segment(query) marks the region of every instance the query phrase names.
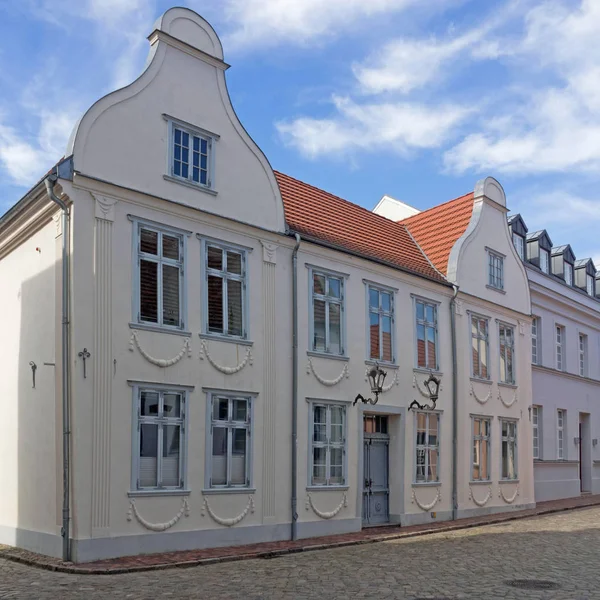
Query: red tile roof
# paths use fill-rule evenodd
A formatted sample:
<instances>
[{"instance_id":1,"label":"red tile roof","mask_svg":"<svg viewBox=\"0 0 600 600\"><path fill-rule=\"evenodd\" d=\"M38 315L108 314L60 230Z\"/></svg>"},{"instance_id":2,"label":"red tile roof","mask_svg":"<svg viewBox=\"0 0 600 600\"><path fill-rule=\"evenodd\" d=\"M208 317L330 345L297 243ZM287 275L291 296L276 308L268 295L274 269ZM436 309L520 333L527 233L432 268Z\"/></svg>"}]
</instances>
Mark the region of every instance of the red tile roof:
<instances>
[{"instance_id":1,"label":"red tile roof","mask_svg":"<svg viewBox=\"0 0 600 600\"><path fill-rule=\"evenodd\" d=\"M453 246L466 230L472 216L474 194L472 192L463 196L434 207L402 220L400 224L406 225L411 234L430 260L440 272L447 276L448 259Z\"/></svg>"},{"instance_id":2,"label":"red tile roof","mask_svg":"<svg viewBox=\"0 0 600 600\"><path fill-rule=\"evenodd\" d=\"M275 175L281 191L287 225L291 230L307 237L327 243L375 260L379 260L401 269L435 280L444 281L443 277L434 269L421 250L409 234L405 226L385 218L350 202L284 174L275 171Z\"/></svg>"}]
</instances>

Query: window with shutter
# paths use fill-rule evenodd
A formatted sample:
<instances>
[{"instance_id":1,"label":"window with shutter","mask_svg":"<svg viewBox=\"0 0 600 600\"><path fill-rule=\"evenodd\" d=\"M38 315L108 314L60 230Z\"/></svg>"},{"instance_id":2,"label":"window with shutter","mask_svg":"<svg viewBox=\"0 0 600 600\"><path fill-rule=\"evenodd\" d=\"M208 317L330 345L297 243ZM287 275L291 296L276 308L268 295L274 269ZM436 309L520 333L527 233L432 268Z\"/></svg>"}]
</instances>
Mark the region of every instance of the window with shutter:
<instances>
[{"instance_id":1,"label":"window with shutter","mask_svg":"<svg viewBox=\"0 0 600 600\"><path fill-rule=\"evenodd\" d=\"M137 229L138 242L137 246L138 250L138 310L137 319L139 323L171 328L183 328L182 304L183 296L183 235L174 233L141 223L139 223Z\"/></svg>"},{"instance_id":2,"label":"window with shutter","mask_svg":"<svg viewBox=\"0 0 600 600\"><path fill-rule=\"evenodd\" d=\"M246 339L247 336L245 307L246 295L246 251L206 241L204 245L205 253L205 305L207 311L205 333Z\"/></svg>"}]
</instances>

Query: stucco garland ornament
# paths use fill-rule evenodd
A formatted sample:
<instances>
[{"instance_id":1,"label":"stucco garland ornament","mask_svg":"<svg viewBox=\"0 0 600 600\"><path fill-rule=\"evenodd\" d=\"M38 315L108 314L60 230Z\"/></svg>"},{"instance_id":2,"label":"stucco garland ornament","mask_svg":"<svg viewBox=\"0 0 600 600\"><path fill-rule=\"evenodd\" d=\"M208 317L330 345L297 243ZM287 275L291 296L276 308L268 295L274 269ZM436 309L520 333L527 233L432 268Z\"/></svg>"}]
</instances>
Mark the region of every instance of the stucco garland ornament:
<instances>
[{"instance_id":1,"label":"stucco garland ornament","mask_svg":"<svg viewBox=\"0 0 600 600\"><path fill-rule=\"evenodd\" d=\"M202 340L199 356L200 360L204 360L205 355L210 364L216 369L221 372L228 375L234 374L240 371L248 364L253 365L253 358L251 348L247 346L244 358L242 361L235 366L231 367L218 364L210 354L207 340Z\"/></svg>"},{"instance_id":2,"label":"stucco garland ornament","mask_svg":"<svg viewBox=\"0 0 600 600\"><path fill-rule=\"evenodd\" d=\"M491 399L492 395L492 391L491 386L486 397L482 399L482 398L478 397L473 386L472 382L470 388L470 393L479 404L485 404Z\"/></svg>"},{"instance_id":3,"label":"stucco garland ornament","mask_svg":"<svg viewBox=\"0 0 600 600\"><path fill-rule=\"evenodd\" d=\"M187 353L188 357L191 357L191 351L190 340L189 338L185 338L183 346L180 352L174 357L170 359L161 359L155 358L148 354L143 348L140 343L137 333L133 330L129 344L129 349L132 353L135 347L137 347L141 355L150 363L163 368L169 367L177 363Z\"/></svg>"},{"instance_id":4,"label":"stucco garland ornament","mask_svg":"<svg viewBox=\"0 0 600 600\"><path fill-rule=\"evenodd\" d=\"M254 499L252 495L249 495L247 504L243 511L238 515L236 517L228 518L219 517L211 508L207 498L204 498L203 507L201 511L201 516L205 516L205 512L218 524L228 527L232 527L244 519L249 512L254 513L255 509Z\"/></svg>"},{"instance_id":5,"label":"stucco garland ornament","mask_svg":"<svg viewBox=\"0 0 600 600\"><path fill-rule=\"evenodd\" d=\"M415 489L412 490L412 503L416 503L419 508L424 511L430 511L441 499L441 493L439 487L436 491L436 495L432 502L428 504L422 504L419 500L416 494Z\"/></svg>"},{"instance_id":6,"label":"stucco garland ornament","mask_svg":"<svg viewBox=\"0 0 600 600\"><path fill-rule=\"evenodd\" d=\"M159 532L164 531L172 527L180 520L182 516L188 517L190 512L189 505L186 498L182 498L182 505L179 511L175 517L169 521L164 523L151 523L142 517L138 510L134 498L130 499L130 504L127 516L127 521L132 521L134 515L139 523L145 528L152 531Z\"/></svg>"},{"instance_id":7,"label":"stucco garland ornament","mask_svg":"<svg viewBox=\"0 0 600 600\"><path fill-rule=\"evenodd\" d=\"M513 504L518 496L519 496L519 486L517 483L516 489L512 497L505 497L503 489L501 485L499 492L499 497L501 497L505 503L509 504Z\"/></svg>"},{"instance_id":8,"label":"stucco garland ornament","mask_svg":"<svg viewBox=\"0 0 600 600\"><path fill-rule=\"evenodd\" d=\"M488 492L484 499L480 501L476 499L476 498L473 493L473 489L471 486L470 491L470 498L477 506L482 507L486 505L491 498L493 493L493 491L491 485L490 485L488 489Z\"/></svg>"},{"instance_id":9,"label":"stucco garland ornament","mask_svg":"<svg viewBox=\"0 0 600 600\"><path fill-rule=\"evenodd\" d=\"M320 511L314 504L311 493L307 494L305 505L306 510L312 509L314 513L322 519L330 519L336 516L343 508L348 506L347 497L346 492L344 492L343 497L339 505L333 510L328 512Z\"/></svg>"},{"instance_id":10,"label":"stucco garland ornament","mask_svg":"<svg viewBox=\"0 0 600 600\"><path fill-rule=\"evenodd\" d=\"M334 386L341 382L344 377L349 378L349 370L347 362L343 368L339 376L333 379L326 379L319 375L314 366L311 358L308 358L307 370L307 374L310 374L312 372L315 377L322 385L329 386Z\"/></svg>"},{"instance_id":11,"label":"stucco garland ornament","mask_svg":"<svg viewBox=\"0 0 600 600\"><path fill-rule=\"evenodd\" d=\"M413 388L416 388L421 396L428 399L432 399L428 391L423 389L419 383L417 379L415 374L413 374ZM439 391L443 391L443 386L441 385L440 384Z\"/></svg>"},{"instance_id":12,"label":"stucco garland ornament","mask_svg":"<svg viewBox=\"0 0 600 600\"><path fill-rule=\"evenodd\" d=\"M512 400L508 402L505 401L501 393L500 388L498 391L498 397L501 401L504 406L508 408L509 408L518 401L518 397L516 389L515 391L514 391Z\"/></svg>"}]
</instances>

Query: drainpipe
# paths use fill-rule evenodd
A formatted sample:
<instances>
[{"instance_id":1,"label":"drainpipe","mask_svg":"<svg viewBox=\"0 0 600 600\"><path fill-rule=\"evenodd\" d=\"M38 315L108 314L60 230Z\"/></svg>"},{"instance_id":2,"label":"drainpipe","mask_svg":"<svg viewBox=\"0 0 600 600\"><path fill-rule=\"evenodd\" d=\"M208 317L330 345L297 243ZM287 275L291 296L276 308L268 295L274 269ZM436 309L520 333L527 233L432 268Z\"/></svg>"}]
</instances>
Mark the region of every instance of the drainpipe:
<instances>
[{"instance_id":1,"label":"drainpipe","mask_svg":"<svg viewBox=\"0 0 600 600\"><path fill-rule=\"evenodd\" d=\"M292 486L291 509L292 514L291 529L291 540L297 540L297 522L298 518L297 507L297 422L298 418L297 414L298 410L298 295L297 256L298 251L301 241L300 234L295 234L296 243L292 255L292 286L293 334L292 339L293 361L292 384Z\"/></svg>"},{"instance_id":2,"label":"drainpipe","mask_svg":"<svg viewBox=\"0 0 600 600\"><path fill-rule=\"evenodd\" d=\"M62 420L63 452L63 495L61 535L63 539L63 561L70 561L70 544L69 533L70 511L70 492L69 488L70 480L70 377L69 322L69 277L70 267L69 263L70 217L69 210L64 201L57 197L54 191L54 186L58 176L54 174L47 177L44 181L49 198L62 209L62 345Z\"/></svg>"},{"instance_id":3,"label":"drainpipe","mask_svg":"<svg viewBox=\"0 0 600 600\"><path fill-rule=\"evenodd\" d=\"M457 348L455 311L456 303L456 298L459 291L459 287L453 283L454 293L450 303L451 340L452 348L452 399L453 407L452 430L452 521L457 519L458 504L457 491L458 487L457 474L458 444L458 386L457 377L458 373L457 362Z\"/></svg>"}]
</instances>

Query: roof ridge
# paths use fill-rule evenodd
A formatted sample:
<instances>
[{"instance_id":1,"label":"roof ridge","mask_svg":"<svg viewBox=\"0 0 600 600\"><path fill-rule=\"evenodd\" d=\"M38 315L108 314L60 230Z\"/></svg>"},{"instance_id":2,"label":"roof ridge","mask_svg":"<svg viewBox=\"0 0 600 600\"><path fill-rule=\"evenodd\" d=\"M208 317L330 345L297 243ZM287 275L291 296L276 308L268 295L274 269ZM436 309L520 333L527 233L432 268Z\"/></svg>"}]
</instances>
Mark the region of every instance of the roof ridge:
<instances>
[{"instance_id":1,"label":"roof ridge","mask_svg":"<svg viewBox=\"0 0 600 600\"><path fill-rule=\"evenodd\" d=\"M438 210L443 207L451 203L459 201L464 199L474 194L474 192L469 192L465 194L447 201L440 204L435 205L427 209L421 211L414 215L409 216L404 219L402 219L397 223L403 223L412 219L416 219L416 218L429 212L433 210Z\"/></svg>"}]
</instances>

